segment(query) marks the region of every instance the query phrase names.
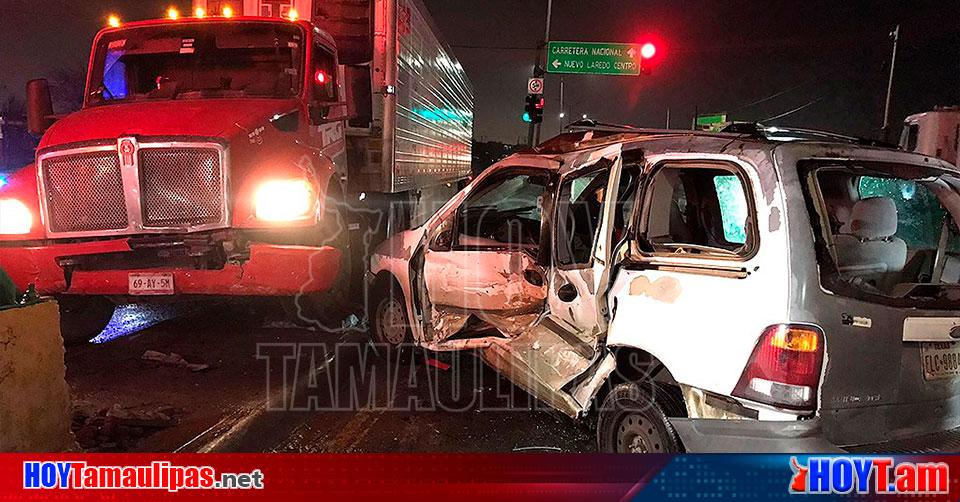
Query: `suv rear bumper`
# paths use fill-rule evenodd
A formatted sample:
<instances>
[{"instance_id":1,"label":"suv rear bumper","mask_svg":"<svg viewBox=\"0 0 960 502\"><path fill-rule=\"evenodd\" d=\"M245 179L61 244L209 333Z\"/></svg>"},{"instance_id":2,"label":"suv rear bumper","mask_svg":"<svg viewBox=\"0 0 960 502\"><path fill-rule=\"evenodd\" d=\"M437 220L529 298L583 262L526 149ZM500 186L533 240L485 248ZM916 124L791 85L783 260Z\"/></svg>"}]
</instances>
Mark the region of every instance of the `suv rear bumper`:
<instances>
[{"instance_id":1,"label":"suv rear bumper","mask_svg":"<svg viewBox=\"0 0 960 502\"><path fill-rule=\"evenodd\" d=\"M35 284L39 294L116 295L128 295L128 274L133 273L172 273L176 294L242 296L289 296L327 291L332 287L339 273L340 251L329 246L317 247L260 244L249 244L249 259L238 263L230 262L216 270L201 270L186 268L160 268L92 271L76 270L68 274L58 263L59 258L67 257L128 252L132 249L127 239L110 240L16 247L0 246L0 266L8 273L19 288L24 289L30 284Z\"/></svg>"},{"instance_id":2,"label":"suv rear bumper","mask_svg":"<svg viewBox=\"0 0 960 502\"><path fill-rule=\"evenodd\" d=\"M670 420L681 439L687 452L740 453L847 453L870 454L915 454L960 453L960 428L919 435L891 441L853 446L837 446L824 437L820 420L788 421L731 420L717 419L684 419L676 418Z\"/></svg>"},{"instance_id":3,"label":"suv rear bumper","mask_svg":"<svg viewBox=\"0 0 960 502\"><path fill-rule=\"evenodd\" d=\"M815 419L799 421L775 421L712 419L677 419L669 419L678 434L687 452L746 453L837 453L845 451L829 442L824 436L819 420Z\"/></svg>"}]
</instances>

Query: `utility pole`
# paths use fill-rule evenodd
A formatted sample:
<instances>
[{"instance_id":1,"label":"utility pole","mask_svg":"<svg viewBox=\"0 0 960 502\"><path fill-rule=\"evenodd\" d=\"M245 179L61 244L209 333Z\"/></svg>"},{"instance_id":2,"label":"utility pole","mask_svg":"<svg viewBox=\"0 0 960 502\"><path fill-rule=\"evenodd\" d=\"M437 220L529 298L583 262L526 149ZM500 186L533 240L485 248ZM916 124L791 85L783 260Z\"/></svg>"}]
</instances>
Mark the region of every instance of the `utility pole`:
<instances>
[{"instance_id":1,"label":"utility pole","mask_svg":"<svg viewBox=\"0 0 960 502\"><path fill-rule=\"evenodd\" d=\"M559 128L559 132L563 134L563 123L566 115L564 110L564 82L562 77L560 77L559 88L559 111L558 116Z\"/></svg>"},{"instance_id":2,"label":"utility pole","mask_svg":"<svg viewBox=\"0 0 960 502\"><path fill-rule=\"evenodd\" d=\"M883 130L885 137L889 127L889 118L892 93L892 88L897 51L897 46L898 42L900 25L898 24L894 30L890 35L893 40L893 44L889 75L887 91L885 105L883 123Z\"/></svg>"},{"instance_id":3,"label":"utility pole","mask_svg":"<svg viewBox=\"0 0 960 502\"><path fill-rule=\"evenodd\" d=\"M545 32L543 43L538 47L534 67L534 77L537 78L544 76L544 67L541 63L543 58L546 47L550 37L550 30L552 11L552 0L547 0L547 10ZM528 145L533 146L539 143L540 137L540 124L530 123L528 131Z\"/></svg>"}]
</instances>

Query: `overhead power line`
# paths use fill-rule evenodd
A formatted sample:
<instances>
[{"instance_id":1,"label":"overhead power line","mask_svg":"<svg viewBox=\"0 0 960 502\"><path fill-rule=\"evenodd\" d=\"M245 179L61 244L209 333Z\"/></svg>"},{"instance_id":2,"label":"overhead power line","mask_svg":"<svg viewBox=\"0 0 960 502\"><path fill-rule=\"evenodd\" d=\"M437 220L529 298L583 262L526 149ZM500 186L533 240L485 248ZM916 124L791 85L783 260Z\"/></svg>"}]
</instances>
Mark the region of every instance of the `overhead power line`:
<instances>
[{"instance_id":1,"label":"overhead power line","mask_svg":"<svg viewBox=\"0 0 960 502\"><path fill-rule=\"evenodd\" d=\"M780 114L770 117L764 119L758 122L766 122L777 119L782 118L802 110L809 107L816 103L825 99L826 95L823 95L801 106Z\"/></svg>"}]
</instances>

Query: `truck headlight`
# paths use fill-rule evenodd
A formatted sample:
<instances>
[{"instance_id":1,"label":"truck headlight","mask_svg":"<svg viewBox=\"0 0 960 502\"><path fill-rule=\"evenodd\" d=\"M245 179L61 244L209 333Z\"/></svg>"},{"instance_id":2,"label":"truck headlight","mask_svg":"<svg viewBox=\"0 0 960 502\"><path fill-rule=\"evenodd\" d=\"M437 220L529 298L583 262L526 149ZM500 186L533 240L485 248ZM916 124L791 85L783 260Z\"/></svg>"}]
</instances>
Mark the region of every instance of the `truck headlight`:
<instances>
[{"instance_id":1,"label":"truck headlight","mask_svg":"<svg viewBox=\"0 0 960 502\"><path fill-rule=\"evenodd\" d=\"M31 230L33 219L31 212L22 202L12 199L0 199L0 234L11 235L27 234Z\"/></svg>"},{"instance_id":2,"label":"truck headlight","mask_svg":"<svg viewBox=\"0 0 960 502\"><path fill-rule=\"evenodd\" d=\"M255 194L255 214L259 220L269 222L279 222L303 220L311 217L314 210L314 193L311 185L308 181L299 179L291 180L273 180L264 182L257 187Z\"/></svg>"}]
</instances>

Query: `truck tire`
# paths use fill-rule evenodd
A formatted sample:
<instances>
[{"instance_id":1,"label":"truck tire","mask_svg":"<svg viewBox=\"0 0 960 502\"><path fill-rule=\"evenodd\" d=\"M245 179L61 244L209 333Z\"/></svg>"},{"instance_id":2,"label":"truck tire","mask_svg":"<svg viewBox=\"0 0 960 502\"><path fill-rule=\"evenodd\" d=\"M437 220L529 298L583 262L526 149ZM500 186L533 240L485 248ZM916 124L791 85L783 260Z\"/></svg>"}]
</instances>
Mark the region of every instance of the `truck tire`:
<instances>
[{"instance_id":1,"label":"truck tire","mask_svg":"<svg viewBox=\"0 0 960 502\"><path fill-rule=\"evenodd\" d=\"M56 298L59 305L61 334L66 345L74 345L87 342L98 336L109 323L115 310L115 304L104 297L68 296L61 296Z\"/></svg>"},{"instance_id":2,"label":"truck tire","mask_svg":"<svg viewBox=\"0 0 960 502\"><path fill-rule=\"evenodd\" d=\"M412 342L412 333L406 310L406 301L398 282L391 277L378 279L373 285L370 293L369 320L369 327L371 336L374 342L396 346Z\"/></svg>"},{"instance_id":3,"label":"truck tire","mask_svg":"<svg viewBox=\"0 0 960 502\"><path fill-rule=\"evenodd\" d=\"M597 431L599 451L606 453L677 453L682 451L679 439L673 427L669 422L663 408L639 385L633 382L618 384L608 394L599 411Z\"/></svg>"},{"instance_id":4,"label":"truck tire","mask_svg":"<svg viewBox=\"0 0 960 502\"><path fill-rule=\"evenodd\" d=\"M351 243L349 228L349 209L338 185L330 185L338 188L331 189L326 201L327 210L319 227L316 245L333 247L341 251L338 275L329 291L306 294L284 299L283 306L289 318L298 324L305 326L313 326L323 330L336 331L342 328L341 321L352 310L348 300L354 297L353 292L354 279Z\"/></svg>"}]
</instances>

